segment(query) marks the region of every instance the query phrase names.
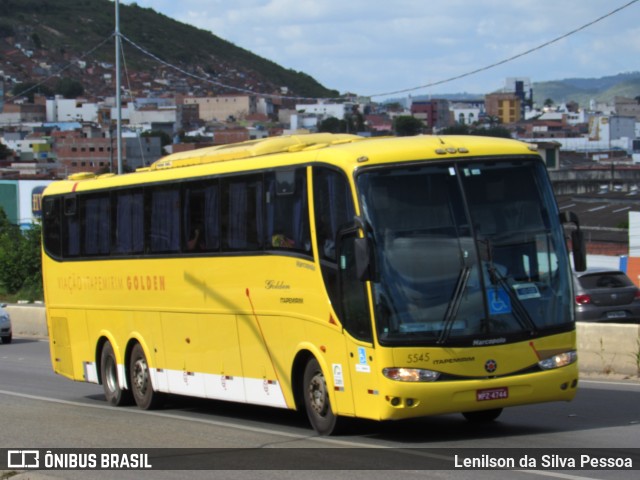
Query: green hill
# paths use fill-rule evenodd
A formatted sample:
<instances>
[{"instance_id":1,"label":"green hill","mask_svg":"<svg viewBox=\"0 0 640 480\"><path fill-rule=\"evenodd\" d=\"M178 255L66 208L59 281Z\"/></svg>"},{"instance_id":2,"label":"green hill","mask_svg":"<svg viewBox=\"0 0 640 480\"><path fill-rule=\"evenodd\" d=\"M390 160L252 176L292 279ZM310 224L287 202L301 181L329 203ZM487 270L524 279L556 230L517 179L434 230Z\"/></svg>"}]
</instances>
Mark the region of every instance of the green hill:
<instances>
[{"instance_id":1,"label":"green hill","mask_svg":"<svg viewBox=\"0 0 640 480\"><path fill-rule=\"evenodd\" d=\"M634 98L640 95L640 72L633 72L599 78L583 79L577 78L545 82L537 82L533 84L534 102L539 105L543 105L546 99L551 99L556 103L575 101L581 106L587 107L592 99L598 102L612 102L615 96Z\"/></svg>"},{"instance_id":2,"label":"green hill","mask_svg":"<svg viewBox=\"0 0 640 480\"><path fill-rule=\"evenodd\" d=\"M271 93L287 87L291 94L314 97L337 96L338 92L324 87L307 74L282 67L203 30L178 22L149 8L120 4L120 30L122 34L160 59L198 76L206 75L219 83ZM5 75L10 74L22 81L33 81L35 78L19 78L32 75L24 71L24 65L17 63L16 55L10 55L9 47L19 44L34 51L34 57L46 58L48 63L61 66L98 45L115 30L115 9L112 0L0 0L0 40L5 46L2 59ZM168 69L127 43L122 43L129 72L147 72L157 76ZM115 54L112 40L90 54L85 60L114 63ZM82 72L70 67L63 75L81 77Z\"/></svg>"}]
</instances>

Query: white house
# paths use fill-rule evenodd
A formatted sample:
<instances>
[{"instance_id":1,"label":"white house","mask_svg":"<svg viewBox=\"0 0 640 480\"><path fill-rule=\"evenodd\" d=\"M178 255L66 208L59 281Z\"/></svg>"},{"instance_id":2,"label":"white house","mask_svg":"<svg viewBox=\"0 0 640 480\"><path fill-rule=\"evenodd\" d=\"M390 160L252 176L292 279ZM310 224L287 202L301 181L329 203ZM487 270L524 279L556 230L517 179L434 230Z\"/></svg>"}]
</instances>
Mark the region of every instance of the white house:
<instances>
[{"instance_id":1,"label":"white house","mask_svg":"<svg viewBox=\"0 0 640 480\"><path fill-rule=\"evenodd\" d=\"M296 109L299 113L303 113L306 115L315 115L324 118L334 117L340 120L344 119L346 114L350 113L353 109L354 103L347 102L345 103L327 103L305 104L297 104Z\"/></svg>"},{"instance_id":2,"label":"white house","mask_svg":"<svg viewBox=\"0 0 640 480\"><path fill-rule=\"evenodd\" d=\"M480 117L484 115L484 102L457 102L450 105L450 111L452 112L454 121L460 124L470 125L479 120Z\"/></svg>"},{"instance_id":3,"label":"white house","mask_svg":"<svg viewBox=\"0 0 640 480\"><path fill-rule=\"evenodd\" d=\"M98 122L98 104L85 102L81 100L73 99L65 99L61 96L57 95L54 99L50 99L46 100L46 122Z\"/></svg>"}]
</instances>

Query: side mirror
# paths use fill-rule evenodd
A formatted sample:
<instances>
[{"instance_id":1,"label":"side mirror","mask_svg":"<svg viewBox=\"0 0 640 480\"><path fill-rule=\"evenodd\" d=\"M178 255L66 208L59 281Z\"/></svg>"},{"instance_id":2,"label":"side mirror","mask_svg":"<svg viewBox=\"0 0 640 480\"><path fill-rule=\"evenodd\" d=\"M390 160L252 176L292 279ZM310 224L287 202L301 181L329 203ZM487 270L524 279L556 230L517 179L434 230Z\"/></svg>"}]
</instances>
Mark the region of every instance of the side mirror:
<instances>
[{"instance_id":1,"label":"side mirror","mask_svg":"<svg viewBox=\"0 0 640 480\"><path fill-rule=\"evenodd\" d=\"M356 266L356 272L357 276L360 281L373 281L375 277L375 272L373 258L373 250L370 239L366 237L354 239L354 250Z\"/></svg>"},{"instance_id":2,"label":"side mirror","mask_svg":"<svg viewBox=\"0 0 640 480\"><path fill-rule=\"evenodd\" d=\"M574 212L564 212L560 214L560 221L563 223L573 223L577 228L571 232L572 250L575 271L581 272L586 270L587 266L586 255L586 248L585 244L584 233L580 228L579 220L577 216Z\"/></svg>"},{"instance_id":3,"label":"side mirror","mask_svg":"<svg viewBox=\"0 0 640 480\"><path fill-rule=\"evenodd\" d=\"M571 235L572 241L572 249L574 264L574 269L579 272L585 271L587 267L586 256L586 250L584 236L584 232L578 229L573 231Z\"/></svg>"},{"instance_id":4,"label":"side mirror","mask_svg":"<svg viewBox=\"0 0 640 480\"><path fill-rule=\"evenodd\" d=\"M372 238L367 234L368 228L365 221L360 216L355 216L352 224L346 226L338 232L337 239L337 249L340 253L341 258L340 263L343 270L347 265L342 266L343 262L348 258L352 259L355 277L361 282L370 281L376 281L377 273L375 266L375 256L373 242ZM359 229L364 233L365 237L359 237Z\"/></svg>"}]
</instances>

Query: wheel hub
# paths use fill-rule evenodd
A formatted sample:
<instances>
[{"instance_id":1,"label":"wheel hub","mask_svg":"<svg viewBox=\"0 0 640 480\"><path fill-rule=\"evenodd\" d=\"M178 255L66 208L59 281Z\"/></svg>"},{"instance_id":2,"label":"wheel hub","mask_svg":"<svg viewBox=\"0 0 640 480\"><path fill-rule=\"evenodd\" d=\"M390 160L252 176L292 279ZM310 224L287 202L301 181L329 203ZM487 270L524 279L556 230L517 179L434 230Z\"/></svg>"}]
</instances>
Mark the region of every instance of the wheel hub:
<instances>
[{"instance_id":1,"label":"wheel hub","mask_svg":"<svg viewBox=\"0 0 640 480\"><path fill-rule=\"evenodd\" d=\"M323 376L319 375L314 376L309 385L309 395L311 408L319 415L323 416L326 414L328 406L326 388L326 384Z\"/></svg>"},{"instance_id":2,"label":"wheel hub","mask_svg":"<svg viewBox=\"0 0 640 480\"><path fill-rule=\"evenodd\" d=\"M134 384L137 390L143 395L145 394L148 383L148 369L145 362L140 359L135 362L134 368L133 377Z\"/></svg>"}]
</instances>

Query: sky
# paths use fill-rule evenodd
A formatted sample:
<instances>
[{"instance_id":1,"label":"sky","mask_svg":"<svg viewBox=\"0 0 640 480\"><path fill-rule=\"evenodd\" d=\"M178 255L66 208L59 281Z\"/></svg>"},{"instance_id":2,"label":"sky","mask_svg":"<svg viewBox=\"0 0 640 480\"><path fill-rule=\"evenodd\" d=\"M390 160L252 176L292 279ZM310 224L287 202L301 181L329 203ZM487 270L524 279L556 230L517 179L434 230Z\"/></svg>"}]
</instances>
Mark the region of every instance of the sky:
<instances>
[{"instance_id":1,"label":"sky","mask_svg":"<svg viewBox=\"0 0 640 480\"><path fill-rule=\"evenodd\" d=\"M372 97L376 100L396 97L450 93L484 94L504 88L506 78L523 77L535 82L573 78L596 78L626 72L640 71L640 0L261 0L120 0L120 5L135 3L141 7L150 8L178 21L203 29L286 68L307 73L327 88Z\"/></svg>"}]
</instances>

